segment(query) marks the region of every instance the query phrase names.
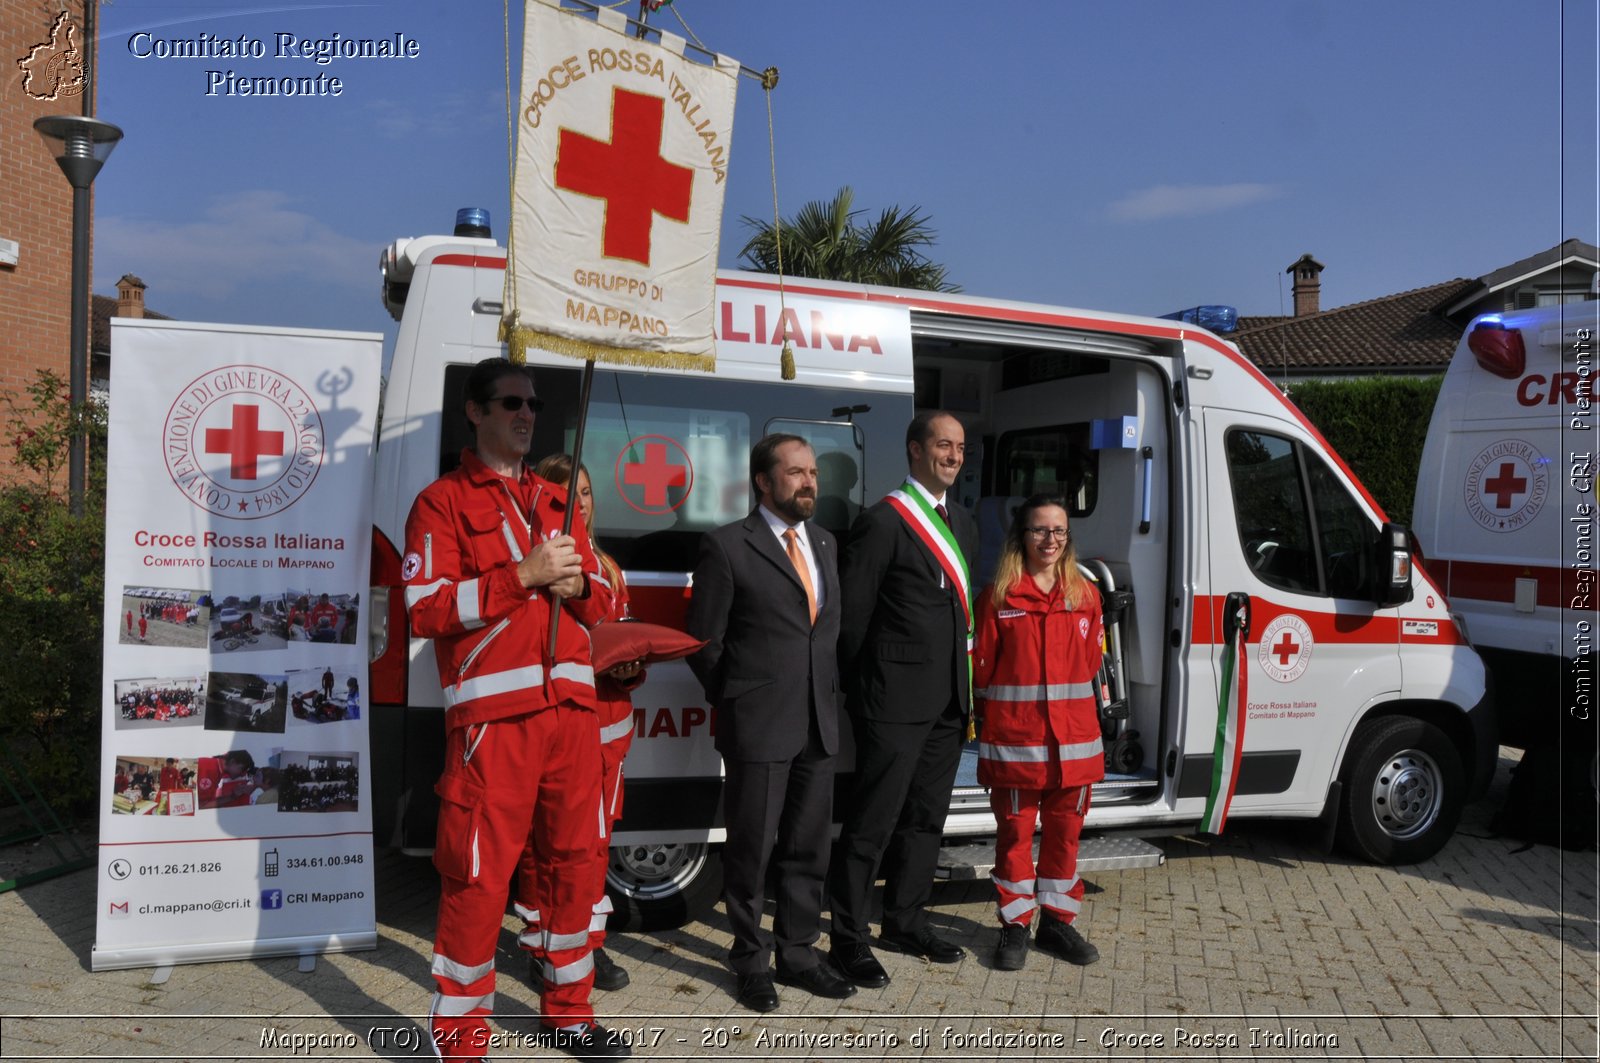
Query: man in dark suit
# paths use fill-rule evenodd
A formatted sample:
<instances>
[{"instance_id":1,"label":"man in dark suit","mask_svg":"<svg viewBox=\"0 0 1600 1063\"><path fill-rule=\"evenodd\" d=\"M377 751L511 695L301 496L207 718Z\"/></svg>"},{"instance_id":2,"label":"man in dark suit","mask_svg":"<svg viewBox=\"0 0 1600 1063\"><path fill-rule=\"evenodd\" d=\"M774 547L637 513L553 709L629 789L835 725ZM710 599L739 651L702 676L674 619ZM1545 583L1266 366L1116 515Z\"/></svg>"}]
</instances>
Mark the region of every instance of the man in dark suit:
<instances>
[{"instance_id":1,"label":"man in dark suit","mask_svg":"<svg viewBox=\"0 0 1600 1063\"><path fill-rule=\"evenodd\" d=\"M801 436L765 436L751 451L751 479L760 503L744 521L721 527L702 537L687 620L688 631L708 644L688 660L717 715L715 744L725 763L724 900L734 939L730 954L739 1003L758 1012L772 1011L779 1004L769 964L776 951L777 981L837 1000L852 995L856 988L821 962L816 950L831 831L834 757L837 751L840 691L836 655L841 605L834 537L811 520L817 496L817 471L813 450ZM768 864L775 859L778 896L772 935L761 928Z\"/></svg>"},{"instance_id":2,"label":"man in dark suit","mask_svg":"<svg viewBox=\"0 0 1600 1063\"><path fill-rule=\"evenodd\" d=\"M969 657L972 597L968 565L978 555L976 521L948 494L964 464L964 429L952 414L934 410L914 417L905 435L909 474L906 484L864 512L852 528L841 566L844 610L839 650L856 742L856 761L852 797L834 860L829 894L832 912L831 957L836 968L857 985L881 988L890 980L869 945L869 902L880 868L885 880L881 944L943 964L961 959L962 949L929 929L925 913L970 708Z\"/></svg>"}]
</instances>

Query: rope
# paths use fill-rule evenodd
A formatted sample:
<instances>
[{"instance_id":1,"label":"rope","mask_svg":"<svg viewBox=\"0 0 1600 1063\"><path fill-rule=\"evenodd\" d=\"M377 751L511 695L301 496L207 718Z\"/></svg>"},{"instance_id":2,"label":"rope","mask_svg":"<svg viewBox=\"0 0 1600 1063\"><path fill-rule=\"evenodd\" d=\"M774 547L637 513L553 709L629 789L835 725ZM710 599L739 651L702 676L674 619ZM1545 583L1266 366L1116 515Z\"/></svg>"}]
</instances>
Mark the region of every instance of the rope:
<instances>
[{"instance_id":1,"label":"rope","mask_svg":"<svg viewBox=\"0 0 1600 1063\"><path fill-rule=\"evenodd\" d=\"M780 322L786 319L783 258L781 233L782 229L779 207L776 170L775 139L772 106L772 91L778 83L779 72L776 67L769 67L761 73L761 83L765 94L769 144L769 154L774 213L774 231L776 250L778 287L780 300ZM793 349L786 330L780 356L781 380L792 381L796 375Z\"/></svg>"},{"instance_id":2,"label":"rope","mask_svg":"<svg viewBox=\"0 0 1600 1063\"><path fill-rule=\"evenodd\" d=\"M503 277L502 316L498 337L501 342L508 342L514 334L518 314L515 304L514 275L514 233L516 134L516 107L519 98L512 90L511 82L509 0L503 0L503 23L508 135L507 139L508 189L506 259ZM526 358L525 345L512 344L508 351L508 357L514 364L523 364Z\"/></svg>"},{"instance_id":3,"label":"rope","mask_svg":"<svg viewBox=\"0 0 1600 1063\"><path fill-rule=\"evenodd\" d=\"M705 51L710 51L689 26L679 10L676 6L671 6L672 12L689 38L697 46Z\"/></svg>"}]
</instances>

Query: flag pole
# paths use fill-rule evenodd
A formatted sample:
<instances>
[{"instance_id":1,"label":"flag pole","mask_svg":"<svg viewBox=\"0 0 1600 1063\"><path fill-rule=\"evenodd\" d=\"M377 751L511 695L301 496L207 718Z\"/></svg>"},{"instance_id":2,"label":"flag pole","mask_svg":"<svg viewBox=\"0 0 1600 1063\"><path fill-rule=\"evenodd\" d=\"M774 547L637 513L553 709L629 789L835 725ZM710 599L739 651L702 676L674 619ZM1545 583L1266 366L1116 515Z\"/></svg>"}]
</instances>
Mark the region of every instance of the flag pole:
<instances>
[{"instance_id":1,"label":"flag pole","mask_svg":"<svg viewBox=\"0 0 1600 1063\"><path fill-rule=\"evenodd\" d=\"M561 535L571 535L574 514L577 509L578 478L581 467L581 457L590 401L590 396L594 372L594 361L586 358L581 379L578 406L578 418L574 438L571 469L567 481L568 499L563 517ZM550 662L554 662L562 599L552 593L552 602L548 656Z\"/></svg>"}]
</instances>

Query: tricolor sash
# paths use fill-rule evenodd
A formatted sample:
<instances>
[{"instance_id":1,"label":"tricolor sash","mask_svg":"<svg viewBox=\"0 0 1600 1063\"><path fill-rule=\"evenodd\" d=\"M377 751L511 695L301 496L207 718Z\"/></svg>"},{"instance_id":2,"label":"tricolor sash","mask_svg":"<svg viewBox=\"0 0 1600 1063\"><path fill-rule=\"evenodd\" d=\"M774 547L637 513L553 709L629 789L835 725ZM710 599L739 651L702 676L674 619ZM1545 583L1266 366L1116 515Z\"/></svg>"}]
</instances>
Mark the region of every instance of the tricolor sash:
<instances>
[{"instance_id":1,"label":"tricolor sash","mask_svg":"<svg viewBox=\"0 0 1600 1063\"><path fill-rule=\"evenodd\" d=\"M905 485L886 496L885 500L902 518L915 536L932 554L952 586L956 588L966 619L966 644L969 699L971 705L972 657L974 646L974 628L970 581L967 564L949 526L941 519L922 493L913 488L909 479ZM973 737L970 721L968 739Z\"/></svg>"},{"instance_id":2,"label":"tricolor sash","mask_svg":"<svg viewBox=\"0 0 1600 1063\"><path fill-rule=\"evenodd\" d=\"M1203 832L1221 835L1236 787L1244 737L1247 702L1247 663L1244 647L1249 628L1249 603L1247 595L1229 594L1224 607L1224 646L1221 667L1221 683L1213 757L1211 786L1201 828Z\"/></svg>"}]
</instances>

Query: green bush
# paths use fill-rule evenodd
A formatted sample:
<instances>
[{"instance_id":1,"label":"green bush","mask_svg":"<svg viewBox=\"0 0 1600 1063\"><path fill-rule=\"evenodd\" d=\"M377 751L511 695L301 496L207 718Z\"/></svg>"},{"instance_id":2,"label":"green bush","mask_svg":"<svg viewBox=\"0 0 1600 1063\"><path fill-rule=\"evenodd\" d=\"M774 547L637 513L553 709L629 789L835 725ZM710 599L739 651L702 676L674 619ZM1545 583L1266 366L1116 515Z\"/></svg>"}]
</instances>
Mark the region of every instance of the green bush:
<instances>
[{"instance_id":1,"label":"green bush","mask_svg":"<svg viewBox=\"0 0 1600 1063\"><path fill-rule=\"evenodd\" d=\"M97 402L73 408L61 378L42 370L21 395L8 394L2 399L16 464L0 473L0 646L0 738L59 814L82 815L92 809L100 759L102 631L104 567L105 415ZM73 431L87 432L91 457L82 515L71 514L67 490L68 455Z\"/></svg>"},{"instance_id":2,"label":"green bush","mask_svg":"<svg viewBox=\"0 0 1600 1063\"><path fill-rule=\"evenodd\" d=\"M1391 521L1410 525L1422 447L1443 376L1423 378L1381 377L1334 381L1307 381L1293 384L1289 395L1381 505Z\"/></svg>"}]
</instances>

